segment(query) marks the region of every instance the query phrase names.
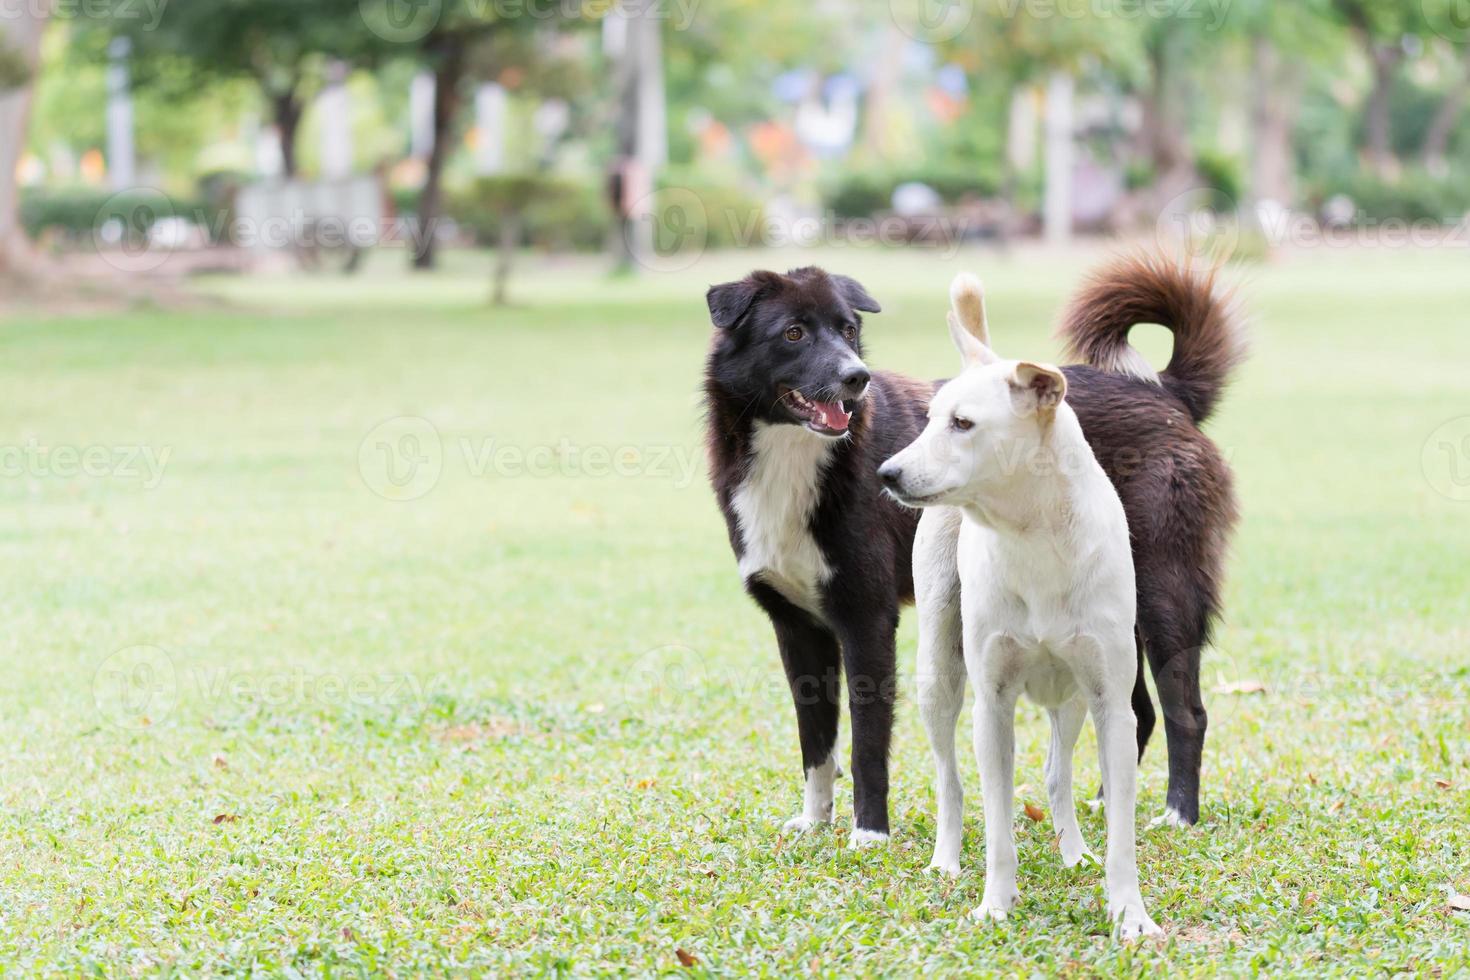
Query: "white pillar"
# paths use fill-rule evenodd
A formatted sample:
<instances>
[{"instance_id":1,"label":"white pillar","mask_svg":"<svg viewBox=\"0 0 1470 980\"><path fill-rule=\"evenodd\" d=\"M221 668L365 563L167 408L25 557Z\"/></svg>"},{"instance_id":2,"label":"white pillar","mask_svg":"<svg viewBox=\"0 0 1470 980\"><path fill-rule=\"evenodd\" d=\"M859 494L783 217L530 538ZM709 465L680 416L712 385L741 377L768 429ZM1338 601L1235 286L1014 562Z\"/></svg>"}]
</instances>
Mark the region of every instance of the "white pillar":
<instances>
[{"instance_id":1,"label":"white pillar","mask_svg":"<svg viewBox=\"0 0 1470 980\"><path fill-rule=\"evenodd\" d=\"M106 74L108 98L106 113L107 159L112 187L117 190L134 187L136 181L136 163L134 137L134 117L128 61L131 53L131 40L125 37L115 37L109 45L109 63Z\"/></svg>"},{"instance_id":2,"label":"white pillar","mask_svg":"<svg viewBox=\"0 0 1470 980\"><path fill-rule=\"evenodd\" d=\"M351 121L351 99L346 84L347 67L338 61L329 66L327 86L318 97L317 107L321 117L321 153L322 175L325 180L342 180L351 176L353 167L353 147Z\"/></svg>"},{"instance_id":3,"label":"white pillar","mask_svg":"<svg viewBox=\"0 0 1470 980\"><path fill-rule=\"evenodd\" d=\"M667 162L667 112L662 51L662 20L654 4L649 3L635 20L637 41L638 101L638 159L652 173L659 173Z\"/></svg>"},{"instance_id":4,"label":"white pillar","mask_svg":"<svg viewBox=\"0 0 1470 980\"><path fill-rule=\"evenodd\" d=\"M474 102L478 140L475 149L476 170L479 175L493 175L503 172L506 164L504 150L507 109L507 93L500 84L490 83L479 86L476 91Z\"/></svg>"},{"instance_id":5,"label":"white pillar","mask_svg":"<svg viewBox=\"0 0 1470 980\"><path fill-rule=\"evenodd\" d=\"M434 106L436 90L436 81L432 72L425 71L419 73L412 79L410 91L410 155L417 159L426 160L432 151L434 142Z\"/></svg>"},{"instance_id":6,"label":"white pillar","mask_svg":"<svg viewBox=\"0 0 1470 980\"><path fill-rule=\"evenodd\" d=\"M1072 229L1072 186L1074 169L1073 122L1074 81L1066 72L1054 72L1049 79L1046 96L1045 144L1044 235L1050 245L1064 244L1070 241Z\"/></svg>"}]
</instances>

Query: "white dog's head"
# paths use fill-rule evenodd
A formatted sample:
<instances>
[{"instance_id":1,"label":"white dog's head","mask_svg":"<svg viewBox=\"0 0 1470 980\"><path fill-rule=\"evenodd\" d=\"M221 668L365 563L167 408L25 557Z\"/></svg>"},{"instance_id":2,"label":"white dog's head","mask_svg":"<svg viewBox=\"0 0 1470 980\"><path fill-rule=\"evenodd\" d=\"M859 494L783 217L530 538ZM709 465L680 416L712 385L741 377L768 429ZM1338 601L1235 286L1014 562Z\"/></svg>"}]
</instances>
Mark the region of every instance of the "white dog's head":
<instances>
[{"instance_id":1,"label":"white dog's head","mask_svg":"<svg viewBox=\"0 0 1470 980\"><path fill-rule=\"evenodd\" d=\"M936 393L930 404L928 425L916 440L882 465L878 472L889 494L908 506L962 505L1006 483L1020 471L1029 468L1038 451L1044 449L1057 411L1066 393L1066 378L1054 365L1002 360L990 349L981 283L971 275L957 275L951 289L952 309L948 317L951 338L963 358L964 370Z\"/></svg>"}]
</instances>

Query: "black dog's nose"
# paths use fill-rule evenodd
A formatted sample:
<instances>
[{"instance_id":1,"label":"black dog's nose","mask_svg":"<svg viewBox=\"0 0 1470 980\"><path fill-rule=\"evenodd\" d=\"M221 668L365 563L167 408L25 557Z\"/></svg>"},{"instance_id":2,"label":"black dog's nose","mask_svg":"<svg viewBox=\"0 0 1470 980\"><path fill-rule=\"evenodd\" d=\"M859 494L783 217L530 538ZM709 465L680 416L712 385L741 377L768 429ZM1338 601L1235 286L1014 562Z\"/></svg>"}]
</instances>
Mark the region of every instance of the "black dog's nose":
<instances>
[{"instance_id":1,"label":"black dog's nose","mask_svg":"<svg viewBox=\"0 0 1470 980\"><path fill-rule=\"evenodd\" d=\"M842 380L844 385L850 389L860 389L866 386L871 379L871 374L865 367L859 366L848 373Z\"/></svg>"},{"instance_id":2,"label":"black dog's nose","mask_svg":"<svg viewBox=\"0 0 1470 980\"><path fill-rule=\"evenodd\" d=\"M879 468L878 475L886 487L893 488L897 488L900 484L902 480L902 471L901 467L895 466L890 462L883 465Z\"/></svg>"}]
</instances>

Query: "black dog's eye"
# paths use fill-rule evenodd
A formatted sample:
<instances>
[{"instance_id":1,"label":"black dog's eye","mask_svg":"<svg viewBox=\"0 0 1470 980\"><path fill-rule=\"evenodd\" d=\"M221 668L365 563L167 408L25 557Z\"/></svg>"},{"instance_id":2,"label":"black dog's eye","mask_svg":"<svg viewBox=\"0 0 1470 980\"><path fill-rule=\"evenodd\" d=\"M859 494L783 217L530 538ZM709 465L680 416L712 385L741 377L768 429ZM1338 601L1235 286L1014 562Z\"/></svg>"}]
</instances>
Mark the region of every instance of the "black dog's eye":
<instances>
[{"instance_id":1,"label":"black dog's eye","mask_svg":"<svg viewBox=\"0 0 1470 980\"><path fill-rule=\"evenodd\" d=\"M971 420L965 419L957 416L951 419L951 428L956 431L963 432L969 431L973 428L974 424Z\"/></svg>"},{"instance_id":2,"label":"black dog's eye","mask_svg":"<svg viewBox=\"0 0 1470 980\"><path fill-rule=\"evenodd\" d=\"M842 328L842 334L849 343L855 342L857 337L857 327L853 324L845 324Z\"/></svg>"},{"instance_id":3,"label":"black dog's eye","mask_svg":"<svg viewBox=\"0 0 1470 980\"><path fill-rule=\"evenodd\" d=\"M784 335L786 340L793 343L801 340L804 336L804 331L800 326L792 325L786 329Z\"/></svg>"}]
</instances>

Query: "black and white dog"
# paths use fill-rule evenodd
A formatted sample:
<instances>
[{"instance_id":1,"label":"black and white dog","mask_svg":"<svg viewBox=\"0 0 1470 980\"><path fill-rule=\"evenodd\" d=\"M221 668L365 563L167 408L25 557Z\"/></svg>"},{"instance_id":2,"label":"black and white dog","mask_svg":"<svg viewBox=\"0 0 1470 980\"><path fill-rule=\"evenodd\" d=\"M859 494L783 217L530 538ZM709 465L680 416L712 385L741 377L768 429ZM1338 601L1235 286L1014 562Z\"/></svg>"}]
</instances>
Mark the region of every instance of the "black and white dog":
<instances>
[{"instance_id":1,"label":"black and white dog","mask_svg":"<svg viewBox=\"0 0 1470 980\"><path fill-rule=\"evenodd\" d=\"M795 704L806 780L803 810L785 826L798 831L832 820L839 702L844 673L851 717L856 846L887 839L888 753L897 688L894 640L901 606L913 597L912 551L918 516L885 496L877 467L920 435L936 384L869 370L862 361L861 312L879 312L879 304L853 279L805 267L788 273L761 272L710 289L706 298L715 331L706 369L707 433L711 478L747 590L771 618ZM1094 277L1063 321L1062 334L1090 366L1066 367L1069 398L1095 455L1117 490L1127 512L1137 578L1139 666L1133 696L1140 754L1156 721L1142 673L1146 654L1164 712L1170 767L1167 821L1195 823L1206 717L1199 689L1199 657L1217 613L1225 546L1235 515L1230 472L1216 447L1197 428L1212 409L1242 348L1232 317L1210 278L1153 258L1121 259ZM1175 350L1168 369L1155 375L1126 340L1135 323L1158 323L1174 331Z\"/></svg>"}]
</instances>

